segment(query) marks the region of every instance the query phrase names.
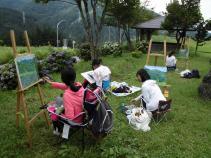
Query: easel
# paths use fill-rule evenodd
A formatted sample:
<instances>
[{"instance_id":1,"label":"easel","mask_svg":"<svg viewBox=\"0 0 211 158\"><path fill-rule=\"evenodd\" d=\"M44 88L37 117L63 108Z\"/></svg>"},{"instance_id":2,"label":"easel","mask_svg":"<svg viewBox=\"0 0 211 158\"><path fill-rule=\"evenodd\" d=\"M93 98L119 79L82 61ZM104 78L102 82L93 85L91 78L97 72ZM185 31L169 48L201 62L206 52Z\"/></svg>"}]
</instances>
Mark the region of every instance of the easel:
<instances>
[{"instance_id":1,"label":"easel","mask_svg":"<svg viewBox=\"0 0 211 158\"><path fill-rule=\"evenodd\" d=\"M150 56L154 56L155 58L154 66L155 65L156 67L157 63L158 57L163 57L164 63L165 66L166 58L166 40L164 40L163 49L163 54L159 53L151 53L152 43L152 38L149 43L148 52L147 56L146 65L149 65L150 57Z\"/></svg>"},{"instance_id":2,"label":"easel","mask_svg":"<svg viewBox=\"0 0 211 158\"><path fill-rule=\"evenodd\" d=\"M31 126L35 120L38 116L43 115L47 124L48 128L50 124L48 120L46 111L44 110L42 110L30 119L29 116L29 112L28 107L25 101L25 94L23 93L27 92L25 91L35 86L37 87L38 93L41 103L41 105L44 105L43 92L42 94L41 88L39 83L43 80L40 80L36 82L25 88L21 88L20 80L18 79L17 97L16 114L16 127L19 127L19 117L21 110L23 111L24 115L24 122L27 134L27 135L29 146L30 148L32 145L32 139ZM13 52L14 54L14 58L18 57L19 55L17 51L16 44L15 34L13 30L11 30L10 33L12 45ZM28 31L24 31L24 36L25 38L28 51L29 54L31 54L31 49L29 40L27 32Z\"/></svg>"}]
</instances>

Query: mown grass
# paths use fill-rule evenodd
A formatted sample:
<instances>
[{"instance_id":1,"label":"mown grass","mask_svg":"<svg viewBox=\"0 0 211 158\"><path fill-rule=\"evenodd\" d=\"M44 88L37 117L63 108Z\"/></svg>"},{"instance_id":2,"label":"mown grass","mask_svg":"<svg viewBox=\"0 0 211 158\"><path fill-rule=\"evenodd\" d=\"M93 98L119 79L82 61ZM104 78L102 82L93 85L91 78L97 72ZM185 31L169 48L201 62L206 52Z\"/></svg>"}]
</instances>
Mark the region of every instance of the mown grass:
<instances>
[{"instance_id":1,"label":"mown grass","mask_svg":"<svg viewBox=\"0 0 211 158\"><path fill-rule=\"evenodd\" d=\"M52 128L48 129L45 124L43 118L38 119L32 127L33 139L33 146L30 150L26 144L26 133L24 129L23 117L21 120L21 124L19 128L15 127L16 92L17 91L0 91L0 121L0 139L0 157L19 157L23 158L32 157L38 158L57 157L84 157L88 158L97 157L160 157L210 157L211 153L210 133L211 131L211 119L210 115L211 107L211 102L203 100L198 96L197 89L202 79L182 79L175 71L168 74L168 82L171 86L170 95L173 100L172 111L168 116L168 121L163 121L157 127L153 122L150 124L151 128L150 132L135 131L129 126L125 116L120 112L119 107L121 103L127 103L139 93L126 97L119 98L109 95L109 100L114 112L114 127L111 134L101 141L96 143L87 130L85 139L86 145L84 154L82 156L80 142L81 133L77 133L67 141L63 141L52 134ZM135 77L136 71L144 66L146 57L144 54L141 59L132 58L130 54L123 54L123 57L114 58L110 56L103 58L104 64L110 66L112 73L112 80L129 82L129 84L139 86L139 84ZM205 56L199 54L199 56L191 57L190 69L197 68L202 76L206 74L211 67L208 62L211 55L207 54ZM39 110L39 100L35 89L26 92L27 101L30 111L30 116ZM52 101L55 96L59 95L62 91L51 89L50 85L42 85L46 101ZM90 62L82 62L75 65L77 73L77 81L83 81L80 73L91 69ZM53 74L53 78L57 81L60 81L60 74Z\"/></svg>"}]
</instances>

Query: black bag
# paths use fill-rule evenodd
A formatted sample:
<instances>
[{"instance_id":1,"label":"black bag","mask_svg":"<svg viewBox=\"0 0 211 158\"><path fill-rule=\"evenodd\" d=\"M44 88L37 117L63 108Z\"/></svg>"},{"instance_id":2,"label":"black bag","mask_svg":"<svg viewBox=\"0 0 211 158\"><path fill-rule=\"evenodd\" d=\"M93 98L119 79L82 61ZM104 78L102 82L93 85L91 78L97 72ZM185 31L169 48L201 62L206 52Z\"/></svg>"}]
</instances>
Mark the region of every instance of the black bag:
<instances>
[{"instance_id":1,"label":"black bag","mask_svg":"<svg viewBox=\"0 0 211 158\"><path fill-rule=\"evenodd\" d=\"M111 108L108 102L97 94L96 95L97 97L99 102L98 106L95 110L93 116L92 127L92 131L95 136L99 136L101 135L103 136L107 134L112 131L113 125L113 113Z\"/></svg>"},{"instance_id":2,"label":"black bag","mask_svg":"<svg viewBox=\"0 0 211 158\"><path fill-rule=\"evenodd\" d=\"M197 69L193 69L191 73L192 73L192 78L200 78L200 75L198 70Z\"/></svg>"}]
</instances>

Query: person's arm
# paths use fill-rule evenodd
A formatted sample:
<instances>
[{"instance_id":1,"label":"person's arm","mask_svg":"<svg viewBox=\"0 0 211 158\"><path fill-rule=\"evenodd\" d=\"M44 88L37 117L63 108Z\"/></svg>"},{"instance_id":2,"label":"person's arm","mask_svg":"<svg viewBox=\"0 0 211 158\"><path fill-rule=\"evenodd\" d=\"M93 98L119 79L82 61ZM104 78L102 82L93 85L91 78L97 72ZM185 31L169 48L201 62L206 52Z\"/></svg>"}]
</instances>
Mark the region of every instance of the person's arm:
<instances>
[{"instance_id":1,"label":"person's arm","mask_svg":"<svg viewBox=\"0 0 211 158\"><path fill-rule=\"evenodd\" d=\"M47 78L45 77L42 79L45 80L47 83L51 84L52 87L55 88L59 89L64 90L68 88L64 83L54 82L53 82Z\"/></svg>"},{"instance_id":2,"label":"person's arm","mask_svg":"<svg viewBox=\"0 0 211 158\"><path fill-rule=\"evenodd\" d=\"M58 89L65 90L69 87L63 83L56 82L52 82L50 83L52 87Z\"/></svg>"}]
</instances>

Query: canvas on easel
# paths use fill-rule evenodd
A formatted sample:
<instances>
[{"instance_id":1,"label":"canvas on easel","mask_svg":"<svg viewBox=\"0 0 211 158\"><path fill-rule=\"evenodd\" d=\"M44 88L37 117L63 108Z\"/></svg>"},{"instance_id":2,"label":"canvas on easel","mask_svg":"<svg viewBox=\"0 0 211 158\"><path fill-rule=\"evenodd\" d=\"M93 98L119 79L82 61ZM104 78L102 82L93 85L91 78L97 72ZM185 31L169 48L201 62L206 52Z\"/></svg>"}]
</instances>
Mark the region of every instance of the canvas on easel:
<instances>
[{"instance_id":1,"label":"canvas on easel","mask_svg":"<svg viewBox=\"0 0 211 158\"><path fill-rule=\"evenodd\" d=\"M37 69L37 62L34 54L31 53L31 50L28 35L26 31L24 33L25 38L28 51L28 53L26 54L18 54L17 52L16 45L15 34L13 30L11 30L10 33L13 51L15 60L16 70L18 78L17 98L16 113L16 126L19 127L19 116L22 111L23 111L24 118L24 122L27 134L28 139L28 143L31 148L32 144L32 139L31 126L38 116L44 116L46 122L49 127L49 123L46 110L41 110L37 113L31 118L29 118L29 110L27 105L26 102L25 94L27 90L35 86L37 87L37 93L39 97L42 106L45 104L43 94L39 83L42 81L39 77Z\"/></svg>"},{"instance_id":2,"label":"canvas on easel","mask_svg":"<svg viewBox=\"0 0 211 158\"><path fill-rule=\"evenodd\" d=\"M19 56L15 58L15 62L18 78L19 82L20 80L20 85L21 89L23 89L38 81L39 81L39 77L37 67L37 62L36 58L34 54L26 54L28 55Z\"/></svg>"}]
</instances>

